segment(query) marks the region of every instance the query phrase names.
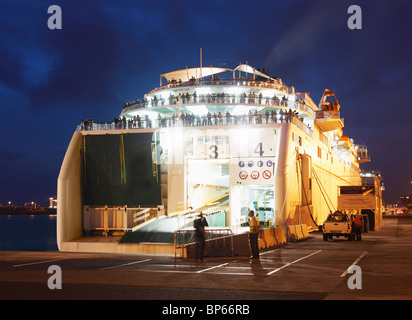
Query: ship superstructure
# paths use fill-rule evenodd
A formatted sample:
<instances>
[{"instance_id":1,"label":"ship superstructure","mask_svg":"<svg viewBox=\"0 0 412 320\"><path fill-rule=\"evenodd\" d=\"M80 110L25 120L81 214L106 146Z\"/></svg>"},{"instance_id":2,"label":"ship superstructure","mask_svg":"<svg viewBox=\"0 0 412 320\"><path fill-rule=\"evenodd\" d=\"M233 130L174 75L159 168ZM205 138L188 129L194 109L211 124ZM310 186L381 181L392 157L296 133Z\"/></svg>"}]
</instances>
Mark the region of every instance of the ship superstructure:
<instances>
[{"instance_id":1,"label":"ship superstructure","mask_svg":"<svg viewBox=\"0 0 412 320\"><path fill-rule=\"evenodd\" d=\"M234 69L210 67L188 68L160 75L160 86L152 90L140 99L126 102L119 116L107 123L83 123L78 126L65 158L59 178L59 203L61 215L60 240L66 241L92 230L110 230L109 224L122 226L118 229L130 230L143 220L160 219L200 211L217 213L216 223L235 232L242 232L247 224L248 210L254 210L262 224L267 227L303 224L316 228L323 223L329 212L337 209L338 186L361 185L359 163L370 161L366 146L358 146L348 137L343 135L344 120L340 115L340 106L334 92L326 89L317 106L307 92L297 92L293 86L287 85L278 77L273 77L246 64L241 64Z\"/></svg>"}]
</instances>

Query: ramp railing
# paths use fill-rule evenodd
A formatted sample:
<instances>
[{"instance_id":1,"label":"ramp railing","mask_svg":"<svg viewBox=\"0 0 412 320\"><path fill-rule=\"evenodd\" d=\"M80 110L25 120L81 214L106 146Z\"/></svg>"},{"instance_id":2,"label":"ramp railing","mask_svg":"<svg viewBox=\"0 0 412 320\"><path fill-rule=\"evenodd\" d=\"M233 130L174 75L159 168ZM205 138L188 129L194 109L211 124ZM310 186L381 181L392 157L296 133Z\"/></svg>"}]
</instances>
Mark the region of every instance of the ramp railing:
<instances>
[{"instance_id":1,"label":"ramp railing","mask_svg":"<svg viewBox=\"0 0 412 320\"><path fill-rule=\"evenodd\" d=\"M233 233L231 229L227 227L205 227L206 239L205 252L208 248L217 249L221 248L225 249L229 249L230 256L233 256ZM180 257L186 257L187 253L187 248L191 247L196 245L195 235L195 228L186 228L182 229L175 230L174 237L175 257L176 259L179 249L180 251Z\"/></svg>"},{"instance_id":2,"label":"ramp railing","mask_svg":"<svg viewBox=\"0 0 412 320\"><path fill-rule=\"evenodd\" d=\"M84 206L83 211L83 228L88 233L93 230L106 232L113 231L126 231L133 230L133 228L149 220L158 216L159 209L155 208L138 208L118 207L114 207L104 206L100 207Z\"/></svg>"}]
</instances>

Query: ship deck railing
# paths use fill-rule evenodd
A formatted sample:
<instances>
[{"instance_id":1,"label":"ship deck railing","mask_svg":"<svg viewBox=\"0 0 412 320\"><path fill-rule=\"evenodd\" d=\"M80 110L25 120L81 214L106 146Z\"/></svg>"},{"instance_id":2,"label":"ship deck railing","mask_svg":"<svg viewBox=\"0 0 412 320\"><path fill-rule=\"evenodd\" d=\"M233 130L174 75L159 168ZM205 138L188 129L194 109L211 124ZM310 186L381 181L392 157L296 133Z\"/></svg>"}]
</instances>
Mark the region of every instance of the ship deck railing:
<instances>
[{"instance_id":1,"label":"ship deck railing","mask_svg":"<svg viewBox=\"0 0 412 320\"><path fill-rule=\"evenodd\" d=\"M285 98L280 98L275 95L271 97L260 97L255 95L218 93L212 93L210 94L184 94L180 96L172 95L166 98L154 98L147 100L126 103L123 108L122 115L132 111L155 108L183 107L188 106L202 105L207 106L224 105L228 106L251 105L256 108L261 107L265 108L270 107L289 108L303 111L309 114L314 119L316 110L315 110L301 99L301 100L290 101Z\"/></svg>"},{"instance_id":2,"label":"ship deck railing","mask_svg":"<svg viewBox=\"0 0 412 320\"><path fill-rule=\"evenodd\" d=\"M153 94L159 91L170 89L175 89L191 87L212 86L230 86L245 87L245 89L258 88L270 89L274 89L279 91L285 94L294 94L294 87L285 84L278 80L272 82L268 81L260 81L258 80L237 78L235 79L211 79L207 80L201 79L198 80L194 79L186 82L182 82L173 80L162 86L156 88L150 91L149 94Z\"/></svg>"},{"instance_id":3,"label":"ship deck railing","mask_svg":"<svg viewBox=\"0 0 412 320\"><path fill-rule=\"evenodd\" d=\"M249 125L292 123L302 130L302 131L313 139L313 129L308 126L303 122L303 118L299 118L293 113L284 112L286 113L277 113L276 117L272 118L271 114L266 118L265 114L258 116L241 115L237 116L232 115L228 116L214 117L208 118L192 116L183 119L176 117L164 117L159 120L142 119L138 121L137 120L129 119L125 122L121 122L120 118L118 122L96 122L88 123L82 122L77 126L76 131L87 131L110 130L140 129L157 128L182 127L193 127L198 128L210 126L220 126Z\"/></svg>"},{"instance_id":4,"label":"ship deck railing","mask_svg":"<svg viewBox=\"0 0 412 320\"><path fill-rule=\"evenodd\" d=\"M329 111L323 110L319 110L315 112L315 118L316 120L321 119L338 119L342 121L343 124L345 119L341 118L340 112L330 113Z\"/></svg>"}]
</instances>

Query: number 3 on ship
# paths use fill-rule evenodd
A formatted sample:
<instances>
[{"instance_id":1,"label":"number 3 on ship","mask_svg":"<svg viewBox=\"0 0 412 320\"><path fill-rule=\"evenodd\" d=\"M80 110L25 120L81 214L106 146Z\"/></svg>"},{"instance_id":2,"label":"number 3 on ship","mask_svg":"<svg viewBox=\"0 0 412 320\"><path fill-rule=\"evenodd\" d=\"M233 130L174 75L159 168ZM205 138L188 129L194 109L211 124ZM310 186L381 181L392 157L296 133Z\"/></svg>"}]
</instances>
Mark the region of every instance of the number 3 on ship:
<instances>
[{"instance_id":1,"label":"number 3 on ship","mask_svg":"<svg viewBox=\"0 0 412 320\"><path fill-rule=\"evenodd\" d=\"M215 159L218 158L218 154L217 149L218 151L218 146L216 145L211 145L209 148L209 149L211 152L211 154L209 154L209 158Z\"/></svg>"}]
</instances>

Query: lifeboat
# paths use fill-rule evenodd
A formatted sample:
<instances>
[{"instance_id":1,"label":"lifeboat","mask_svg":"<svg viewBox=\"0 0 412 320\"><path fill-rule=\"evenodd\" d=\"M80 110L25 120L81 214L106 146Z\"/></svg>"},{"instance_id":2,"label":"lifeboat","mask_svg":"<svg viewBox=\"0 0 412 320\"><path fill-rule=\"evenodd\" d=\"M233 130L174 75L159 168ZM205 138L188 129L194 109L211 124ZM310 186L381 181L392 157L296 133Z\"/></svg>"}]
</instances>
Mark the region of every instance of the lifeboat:
<instances>
[{"instance_id":1,"label":"lifeboat","mask_svg":"<svg viewBox=\"0 0 412 320\"><path fill-rule=\"evenodd\" d=\"M319 104L320 110L316 111L315 117L315 123L319 128L322 132L337 130L342 129L344 125L343 119L341 119L339 114L340 106L338 102L337 98L335 94L332 90L325 89L321 100Z\"/></svg>"},{"instance_id":2,"label":"lifeboat","mask_svg":"<svg viewBox=\"0 0 412 320\"><path fill-rule=\"evenodd\" d=\"M340 106L338 102L337 98L333 90L325 89L322 98L321 97L320 107L322 111L326 111L333 116L338 112L339 112Z\"/></svg>"},{"instance_id":3,"label":"lifeboat","mask_svg":"<svg viewBox=\"0 0 412 320\"><path fill-rule=\"evenodd\" d=\"M352 143L350 138L346 136L342 136L338 141L337 144L338 148L342 150L342 151L347 150L348 150L352 147Z\"/></svg>"}]
</instances>

